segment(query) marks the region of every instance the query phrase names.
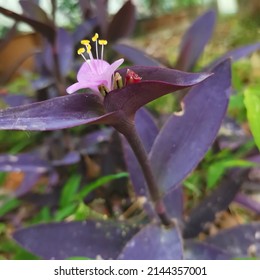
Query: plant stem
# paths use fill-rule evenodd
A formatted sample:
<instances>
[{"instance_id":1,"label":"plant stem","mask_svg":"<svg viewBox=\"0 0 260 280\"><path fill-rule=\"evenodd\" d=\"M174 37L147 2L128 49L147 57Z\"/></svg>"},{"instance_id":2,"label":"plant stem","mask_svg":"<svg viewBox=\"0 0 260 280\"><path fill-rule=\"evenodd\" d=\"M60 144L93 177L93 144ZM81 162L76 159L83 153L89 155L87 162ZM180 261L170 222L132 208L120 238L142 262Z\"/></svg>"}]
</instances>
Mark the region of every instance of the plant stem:
<instances>
[{"instance_id":1,"label":"plant stem","mask_svg":"<svg viewBox=\"0 0 260 280\"><path fill-rule=\"evenodd\" d=\"M155 211L163 224L167 226L174 224L167 212L163 201L161 197L160 192L152 172L148 156L141 140L136 130L134 123L127 122L123 124L125 125L120 124L120 126L115 128L119 131L125 136L127 140L135 154L143 172L151 198L153 202Z\"/></svg>"}]
</instances>

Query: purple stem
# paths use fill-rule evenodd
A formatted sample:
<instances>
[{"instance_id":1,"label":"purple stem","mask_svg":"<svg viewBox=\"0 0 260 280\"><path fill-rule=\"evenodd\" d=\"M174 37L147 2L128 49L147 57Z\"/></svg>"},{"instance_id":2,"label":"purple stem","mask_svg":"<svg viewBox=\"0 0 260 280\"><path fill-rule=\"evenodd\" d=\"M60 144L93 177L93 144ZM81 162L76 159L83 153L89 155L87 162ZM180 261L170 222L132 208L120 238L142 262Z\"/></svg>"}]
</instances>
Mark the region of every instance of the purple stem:
<instances>
[{"instance_id":1,"label":"purple stem","mask_svg":"<svg viewBox=\"0 0 260 280\"><path fill-rule=\"evenodd\" d=\"M158 187L155 179L152 172L148 156L141 140L136 130L135 126L133 122L125 122L118 125L113 126L125 136L132 149L135 154L140 165L142 169L144 177L146 181L149 192L154 205L155 210L162 223L167 226L173 225L173 222L169 216L167 212Z\"/></svg>"}]
</instances>

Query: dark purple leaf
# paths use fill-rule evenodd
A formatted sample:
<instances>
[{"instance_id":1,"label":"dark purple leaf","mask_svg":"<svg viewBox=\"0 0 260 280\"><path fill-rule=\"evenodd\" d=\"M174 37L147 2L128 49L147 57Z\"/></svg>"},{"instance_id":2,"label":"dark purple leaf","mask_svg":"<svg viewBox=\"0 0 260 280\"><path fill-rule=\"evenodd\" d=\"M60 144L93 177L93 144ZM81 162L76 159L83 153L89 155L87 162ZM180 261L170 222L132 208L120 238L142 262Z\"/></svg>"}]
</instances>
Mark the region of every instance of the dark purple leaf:
<instances>
[{"instance_id":1,"label":"dark purple leaf","mask_svg":"<svg viewBox=\"0 0 260 280\"><path fill-rule=\"evenodd\" d=\"M184 238L192 238L197 236L200 232L204 230L207 224L214 221L218 212L222 211L227 209L229 204L232 202L235 196L239 190L242 184L243 179L247 176L248 170L241 171L233 171L219 186L194 209L193 208L189 217L184 226L183 233Z\"/></svg>"},{"instance_id":2,"label":"dark purple leaf","mask_svg":"<svg viewBox=\"0 0 260 280\"><path fill-rule=\"evenodd\" d=\"M130 46L128 46L124 44L115 44L113 47L113 49L120 53L122 55L129 60L135 65L150 66L162 66L162 64L154 59L150 57L144 52L140 50Z\"/></svg>"},{"instance_id":3,"label":"dark purple leaf","mask_svg":"<svg viewBox=\"0 0 260 280\"><path fill-rule=\"evenodd\" d=\"M57 34L57 48L59 65L60 73L64 76L66 76L71 70L73 60L74 52L73 40L71 35L65 29L61 28L59 28Z\"/></svg>"},{"instance_id":4,"label":"dark purple leaf","mask_svg":"<svg viewBox=\"0 0 260 280\"><path fill-rule=\"evenodd\" d=\"M135 6L133 5L131 0L128 0L118 12L114 16L111 22L108 27L107 36L108 40L111 41L115 41L121 38L129 36L132 32L134 28L136 19L135 18Z\"/></svg>"},{"instance_id":5,"label":"dark purple leaf","mask_svg":"<svg viewBox=\"0 0 260 280\"><path fill-rule=\"evenodd\" d=\"M100 147L99 145L104 142L108 142L111 140L114 129L111 127L106 127L96 131L88 133L87 135L81 138L79 148L83 153L91 154L95 154L99 152L100 151Z\"/></svg>"},{"instance_id":6,"label":"dark purple leaf","mask_svg":"<svg viewBox=\"0 0 260 280\"><path fill-rule=\"evenodd\" d=\"M184 251L184 259L189 260L227 260L231 258L231 257L228 253L223 250L220 249L215 246L206 243L189 240L185 242Z\"/></svg>"},{"instance_id":7,"label":"dark purple leaf","mask_svg":"<svg viewBox=\"0 0 260 280\"><path fill-rule=\"evenodd\" d=\"M101 34L106 38L108 25L108 19L107 8L108 10L107 3L109 1L105 0L97 0L95 1L96 9L96 15L99 27L100 27Z\"/></svg>"},{"instance_id":8,"label":"dark purple leaf","mask_svg":"<svg viewBox=\"0 0 260 280\"><path fill-rule=\"evenodd\" d=\"M189 73L171 69L156 67L147 67L135 66L130 68L143 79L141 82L129 85L120 89L114 90L108 93L104 100L105 107L108 112L120 110L129 116L133 115L137 110L151 101L171 92L186 88L199 83L208 78L212 74L204 73ZM126 72L126 68L118 70L123 77Z\"/></svg>"},{"instance_id":9,"label":"dark purple leaf","mask_svg":"<svg viewBox=\"0 0 260 280\"><path fill-rule=\"evenodd\" d=\"M72 151L67 154L61 159L57 160L53 160L52 163L53 166L60 166L71 165L79 162L80 160L80 155L79 153L75 151Z\"/></svg>"},{"instance_id":10,"label":"dark purple leaf","mask_svg":"<svg viewBox=\"0 0 260 280\"><path fill-rule=\"evenodd\" d=\"M211 244L227 252L236 258L239 257L252 257L256 256L260 257L260 223L249 223L251 224L242 225L229 229L221 231L220 233L214 236L207 238L206 241L209 244Z\"/></svg>"},{"instance_id":11,"label":"dark purple leaf","mask_svg":"<svg viewBox=\"0 0 260 280\"><path fill-rule=\"evenodd\" d=\"M251 53L260 49L260 42L258 43L257 43L241 47L235 49L228 52L219 58L215 60L203 69L206 70L211 69L221 62L222 62L226 59L231 57L232 61L236 61L251 54Z\"/></svg>"},{"instance_id":12,"label":"dark purple leaf","mask_svg":"<svg viewBox=\"0 0 260 280\"><path fill-rule=\"evenodd\" d=\"M181 221L183 217L183 188L180 186L172 190L164 196L163 200L167 210L168 214L173 218L175 218Z\"/></svg>"},{"instance_id":13,"label":"dark purple leaf","mask_svg":"<svg viewBox=\"0 0 260 280\"><path fill-rule=\"evenodd\" d=\"M73 40L74 44L78 44L81 40L86 38L87 37L92 35L94 27L97 25L97 21L96 18L92 18L90 19L89 19L84 22L76 27L76 30L73 32L72 37L73 35Z\"/></svg>"},{"instance_id":14,"label":"dark purple leaf","mask_svg":"<svg viewBox=\"0 0 260 280\"><path fill-rule=\"evenodd\" d=\"M32 19L26 16L15 13L2 7L0 7L0 13L17 21L21 21L28 24L32 27L38 32L42 34L44 36L51 42L53 43L55 38L55 31L54 26L44 23L43 23L40 21Z\"/></svg>"},{"instance_id":15,"label":"dark purple leaf","mask_svg":"<svg viewBox=\"0 0 260 280\"><path fill-rule=\"evenodd\" d=\"M256 214L260 214L260 203L257 201L251 198L245 194L240 193L238 194L237 194L234 200L235 202L248 209L256 213Z\"/></svg>"},{"instance_id":16,"label":"dark purple leaf","mask_svg":"<svg viewBox=\"0 0 260 280\"><path fill-rule=\"evenodd\" d=\"M41 159L36 155L38 154L29 153L28 154L6 155L0 155L0 169L1 171L10 172L20 172L18 171L28 172L45 173L51 169L51 167L48 162Z\"/></svg>"},{"instance_id":17,"label":"dark purple leaf","mask_svg":"<svg viewBox=\"0 0 260 280\"><path fill-rule=\"evenodd\" d=\"M182 242L179 231L177 227L171 228L168 229L155 224L149 224L142 229L126 243L126 244L119 256L118 259L131 260L178 260L183 258Z\"/></svg>"},{"instance_id":18,"label":"dark purple leaf","mask_svg":"<svg viewBox=\"0 0 260 280\"><path fill-rule=\"evenodd\" d=\"M116 113L113 113L102 115L104 109L99 97L93 94L89 94L76 94L55 98L45 101L8 109L0 111L0 128L8 130L34 130L38 131L62 129L89 123L107 123L115 117Z\"/></svg>"},{"instance_id":19,"label":"dark purple leaf","mask_svg":"<svg viewBox=\"0 0 260 280\"><path fill-rule=\"evenodd\" d=\"M60 28L56 30L58 31L57 32L55 48L50 44L46 44L44 49L43 50L44 62L47 68L50 73L54 73L56 70L54 63L54 56L56 52L58 59L58 61L59 71L62 76L65 76L71 71L74 53L74 46L73 39L70 33L65 30L66 29Z\"/></svg>"},{"instance_id":20,"label":"dark purple leaf","mask_svg":"<svg viewBox=\"0 0 260 280\"><path fill-rule=\"evenodd\" d=\"M180 115L172 115L161 130L156 139L150 154L151 165L158 183L161 187L161 190L165 193L174 188L191 172L203 157L213 142L219 129L227 108L229 96L231 79L230 60L225 61L214 69L215 74L200 84L194 87L187 95L184 99L184 112Z\"/></svg>"},{"instance_id":21,"label":"dark purple leaf","mask_svg":"<svg viewBox=\"0 0 260 280\"><path fill-rule=\"evenodd\" d=\"M180 53L176 64L176 68L185 71L190 71L193 67L200 56L211 37L214 29L216 18L215 11L211 10L205 13L197 19L187 31L184 36L181 43L180 49Z\"/></svg>"},{"instance_id":22,"label":"dark purple leaf","mask_svg":"<svg viewBox=\"0 0 260 280\"><path fill-rule=\"evenodd\" d=\"M24 15L32 19L40 22L47 25L52 26L53 26L53 23L49 18L45 11L35 3L31 2L33 1L23 0L19 0L20 4L23 10Z\"/></svg>"},{"instance_id":23,"label":"dark purple leaf","mask_svg":"<svg viewBox=\"0 0 260 280\"><path fill-rule=\"evenodd\" d=\"M85 257L97 259L101 258L106 259L115 259L118 255L127 241L135 234L137 230L136 228L132 228L126 224L107 221L95 221L90 220L82 222L76 222L44 224L16 231L14 234L14 239L27 250L44 259L66 259L72 257Z\"/></svg>"},{"instance_id":24,"label":"dark purple leaf","mask_svg":"<svg viewBox=\"0 0 260 280\"><path fill-rule=\"evenodd\" d=\"M124 154L126 163L135 192L137 196L148 196L147 190L145 185L145 181L142 173L141 168L131 148L126 139L122 137ZM158 133L158 129L156 126L152 117L147 110L141 109L137 111L135 118L136 128L139 135L141 139L147 153L149 153L155 138Z\"/></svg>"}]
</instances>

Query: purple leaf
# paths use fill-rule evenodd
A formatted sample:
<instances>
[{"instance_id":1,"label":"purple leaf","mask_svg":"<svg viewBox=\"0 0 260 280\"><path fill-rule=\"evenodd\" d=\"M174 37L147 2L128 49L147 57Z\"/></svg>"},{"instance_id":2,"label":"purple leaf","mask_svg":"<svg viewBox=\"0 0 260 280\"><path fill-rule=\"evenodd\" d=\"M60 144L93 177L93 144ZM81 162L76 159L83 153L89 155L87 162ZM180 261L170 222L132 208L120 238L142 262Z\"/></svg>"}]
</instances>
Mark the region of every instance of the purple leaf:
<instances>
[{"instance_id":1,"label":"purple leaf","mask_svg":"<svg viewBox=\"0 0 260 280\"><path fill-rule=\"evenodd\" d=\"M53 25L50 25L34 19L32 19L26 16L15 13L9 10L2 7L0 7L0 13L17 21L21 21L28 24L32 27L38 32L42 34L44 36L51 42L53 43L55 39L55 30Z\"/></svg>"},{"instance_id":2,"label":"purple leaf","mask_svg":"<svg viewBox=\"0 0 260 280\"><path fill-rule=\"evenodd\" d=\"M182 259L183 255L182 243L179 231L176 227L168 229L155 224L149 224L142 229L128 241L117 259L132 260L177 260Z\"/></svg>"},{"instance_id":3,"label":"purple leaf","mask_svg":"<svg viewBox=\"0 0 260 280\"><path fill-rule=\"evenodd\" d=\"M15 192L15 196L19 197L22 196L31 190L35 185L38 181L41 176L41 174L34 172L25 172L23 180L19 187Z\"/></svg>"},{"instance_id":4,"label":"purple leaf","mask_svg":"<svg viewBox=\"0 0 260 280\"><path fill-rule=\"evenodd\" d=\"M54 160L52 161L52 165L55 166L60 166L71 165L79 162L80 160L80 154L78 152L74 151L71 151L65 155L62 159Z\"/></svg>"},{"instance_id":5,"label":"purple leaf","mask_svg":"<svg viewBox=\"0 0 260 280\"><path fill-rule=\"evenodd\" d=\"M97 0L95 1L96 9L96 15L97 19L100 29L102 36L106 37L108 25L107 3L109 1L105 0Z\"/></svg>"},{"instance_id":6,"label":"purple leaf","mask_svg":"<svg viewBox=\"0 0 260 280\"><path fill-rule=\"evenodd\" d=\"M180 186L172 190L164 196L163 200L166 207L167 211L170 216L179 220L180 222L183 218L183 188Z\"/></svg>"},{"instance_id":7,"label":"purple leaf","mask_svg":"<svg viewBox=\"0 0 260 280\"><path fill-rule=\"evenodd\" d=\"M204 69L204 70L211 69L221 62L223 62L225 59L230 58L232 59L232 63L234 61L236 61L251 54L251 53L260 49L260 42L253 44L237 48L228 52L219 58L215 60L207 66Z\"/></svg>"},{"instance_id":8,"label":"purple leaf","mask_svg":"<svg viewBox=\"0 0 260 280\"><path fill-rule=\"evenodd\" d=\"M193 67L203 51L205 46L211 38L214 28L216 19L216 15L214 10L208 11L198 18L195 21L185 34L182 40L180 48L180 53L178 59L176 63L176 68L182 70L186 71L190 71Z\"/></svg>"},{"instance_id":9,"label":"purple leaf","mask_svg":"<svg viewBox=\"0 0 260 280\"><path fill-rule=\"evenodd\" d=\"M122 55L129 60L135 65L152 66L162 66L162 64L154 59L150 57L144 52L136 48L122 44L115 44L113 47L113 49L120 53Z\"/></svg>"},{"instance_id":10,"label":"purple leaf","mask_svg":"<svg viewBox=\"0 0 260 280\"><path fill-rule=\"evenodd\" d=\"M242 225L229 229L221 231L220 233L212 237L206 238L206 242L227 252L234 257L252 257L256 256L260 257L260 223L249 223L251 224Z\"/></svg>"},{"instance_id":11,"label":"purple leaf","mask_svg":"<svg viewBox=\"0 0 260 280\"><path fill-rule=\"evenodd\" d=\"M40 22L47 25L52 26L53 26L53 23L49 18L45 11L35 3L31 2L33 1L23 0L19 0L20 4L23 10L24 15L32 19Z\"/></svg>"},{"instance_id":12,"label":"purple leaf","mask_svg":"<svg viewBox=\"0 0 260 280\"><path fill-rule=\"evenodd\" d=\"M43 51L44 61L47 68L50 73L54 73L56 70L54 63L54 52L57 53L59 70L61 75L65 76L68 74L72 67L73 58L74 52L73 41L72 37L69 32L62 28L58 28L60 29L57 29L56 44L54 50L52 44L46 44L46 45Z\"/></svg>"},{"instance_id":13,"label":"purple leaf","mask_svg":"<svg viewBox=\"0 0 260 280\"><path fill-rule=\"evenodd\" d=\"M115 259L118 255L127 241L134 235L137 230L136 228L131 228L128 224L109 222L111 221L95 221L90 220L82 222L76 222L43 224L16 231L14 234L14 239L22 246L29 251L44 259L66 259L72 257L81 257L109 259Z\"/></svg>"},{"instance_id":14,"label":"purple leaf","mask_svg":"<svg viewBox=\"0 0 260 280\"><path fill-rule=\"evenodd\" d=\"M215 246L206 243L189 240L185 242L184 251L184 259L187 260L227 260L231 258L231 257L228 253L223 250L220 249Z\"/></svg>"},{"instance_id":15,"label":"purple leaf","mask_svg":"<svg viewBox=\"0 0 260 280\"><path fill-rule=\"evenodd\" d=\"M238 193L235 198L234 201L244 207L250 210L255 212L256 214L260 214L260 203L257 201L251 198L245 194L239 193Z\"/></svg>"},{"instance_id":16,"label":"purple leaf","mask_svg":"<svg viewBox=\"0 0 260 280\"><path fill-rule=\"evenodd\" d=\"M129 116L133 115L137 110L151 101L156 99L166 94L200 83L211 75L207 73L189 73L171 69L156 67L147 67L135 66L130 68L143 79L142 81L137 83L128 85L120 89L114 90L107 94L104 100L105 108L109 112L120 110ZM123 77L126 72L126 68L118 70Z\"/></svg>"},{"instance_id":17,"label":"purple leaf","mask_svg":"<svg viewBox=\"0 0 260 280\"><path fill-rule=\"evenodd\" d=\"M30 98L27 96L20 94L18 95L8 94L0 97L5 101L5 103L11 107L15 107L18 106L32 103L32 98Z\"/></svg>"},{"instance_id":18,"label":"purple leaf","mask_svg":"<svg viewBox=\"0 0 260 280\"><path fill-rule=\"evenodd\" d=\"M108 142L111 140L114 129L111 127L106 127L96 131L88 133L87 135L81 138L79 148L83 153L91 154L95 154L99 152L100 150L100 146L98 145L104 142Z\"/></svg>"},{"instance_id":19,"label":"purple leaf","mask_svg":"<svg viewBox=\"0 0 260 280\"><path fill-rule=\"evenodd\" d=\"M114 16L111 22L108 27L107 36L108 40L111 41L115 41L123 37L127 37L127 36L131 35L135 25L135 6L133 5L131 0L128 0L118 12Z\"/></svg>"},{"instance_id":20,"label":"purple leaf","mask_svg":"<svg viewBox=\"0 0 260 280\"><path fill-rule=\"evenodd\" d=\"M0 169L1 171L10 172L20 172L18 171L28 172L45 173L51 169L51 167L48 162L41 159L35 154L31 153L27 153L29 154L6 155L0 155Z\"/></svg>"},{"instance_id":21,"label":"purple leaf","mask_svg":"<svg viewBox=\"0 0 260 280\"><path fill-rule=\"evenodd\" d=\"M73 40L71 35L65 29L61 28L59 28L57 34L57 48L59 65L60 71L63 76L66 76L69 72L71 70L73 59L74 50L73 45Z\"/></svg>"},{"instance_id":22,"label":"purple leaf","mask_svg":"<svg viewBox=\"0 0 260 280\"><path fill-rule=\"evenodd\" d=\"M73 35L73 40L74 44L79 44L77 43L88 36L92 36L91 35L93 32L94 27L96 26L97 22L95 18L90 18L92 19L89 19L84 22L76 27L76 30L73 32L72 37Z\"/></svg>"},{"instance_id":23,"label":"purple leaf","mask_svg":"<svg viewBox=\"0 0 260 280\"><path fill-rule=\"evenodd\" d=\"M76 94L55 98L45 101L17 107L0 111L0 128L8 130L34 130L38 131L62 129L89 123L106 123L113 119L116 113L112 113L101 116L104 109L99 97L93 94L89 94Z\"/></svg>"},{"instance_id":24,"label":"purple leaf","mask_svg":"<svg viewBox=\"0 0 260 280\"><path fill-rule=\"evenodd\" d=\"M189 238L196 237L205 227L209 223L214 221L218 212L222 211L227 209L229 204L232 202L235 196L239 190L242 184L243 178L248 175L248 170L234 172L227 178L207 197L196 207L192 210L190 215L184 226L183 233L184 238Z\"/></svg>"},{"instance_id":25,"label":"purple leaf","mask_svg":"<svg viewBox=\"0 0 260 280\"><path fill-rule=\"evenodd\" d=\"M203 157L213 142L219 129L227 108L228 103L231 79L230 60L225 61L214 69L214 75L192 89L183 100L184 111L182 115L172 115L161 130L156 139L150 154L151 165L154 171L154 175L163 192L167 192L176 187L196 166Z\"/></svg>"}]
</instances>

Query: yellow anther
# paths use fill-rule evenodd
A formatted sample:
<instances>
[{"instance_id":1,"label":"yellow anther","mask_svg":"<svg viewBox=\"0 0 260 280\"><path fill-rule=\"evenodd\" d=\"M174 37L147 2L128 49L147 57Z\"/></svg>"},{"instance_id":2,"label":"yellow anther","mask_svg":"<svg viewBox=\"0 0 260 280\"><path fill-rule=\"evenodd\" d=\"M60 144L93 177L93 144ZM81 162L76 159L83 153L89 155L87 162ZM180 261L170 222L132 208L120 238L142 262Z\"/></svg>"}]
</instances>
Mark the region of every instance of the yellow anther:
<instances>
[{"instance_id":1,"label":"yellow anther","mask_svg":"<svg viewBox=\"0 0 260 280\"><path fill-rule=\"evenodd\" d=\"M90 41L88 40L81 40L81 44L85 45L89 45L90 43Z\"/></svg>"},{"instance_id":2,"label":"yellow anther","mask_svg":"<svg viewBox=\"0 0 260 280\"><path fill-rule=\"evenodd\" d=\"M85 51L85 49L83 48L79 48L77 52L79 54L77 55L82 55Z\"/></svg>"},{"instance_id":3,"label":"yellow anther","mask_svg":"<svg viewBox=\"0 0 260 280\"><path fill-rule=\"evenodd\" d=\"M108 41L107 43L107 40L100 40L98 41L99 45L107 45Z\"/></svg>"},{"instance_id":4,"label":"yellow anther","mask_svg":"<svg viewBox=\"0 0 260 280\"><path fill-rule=\"evenodd\" d=\"M96 42L99 37L98 33L94 33L96 34L92 37L92 41L95 42Z\"/></svg>"},{"instance_id":5,"label":"yellow anther","mask_svg":"<svg viewBox=\"0 0 260 280\"><path fill-rule=\"evenodd\" d=\"M87 53L91 53L91 45L90 45L85 46L87 47Z\"/></svg>"}]
</instances>

